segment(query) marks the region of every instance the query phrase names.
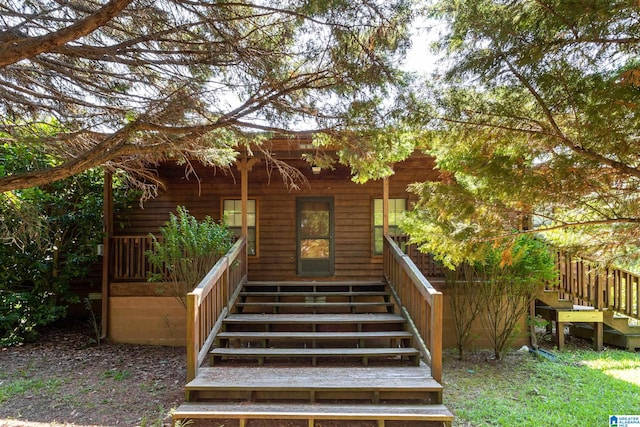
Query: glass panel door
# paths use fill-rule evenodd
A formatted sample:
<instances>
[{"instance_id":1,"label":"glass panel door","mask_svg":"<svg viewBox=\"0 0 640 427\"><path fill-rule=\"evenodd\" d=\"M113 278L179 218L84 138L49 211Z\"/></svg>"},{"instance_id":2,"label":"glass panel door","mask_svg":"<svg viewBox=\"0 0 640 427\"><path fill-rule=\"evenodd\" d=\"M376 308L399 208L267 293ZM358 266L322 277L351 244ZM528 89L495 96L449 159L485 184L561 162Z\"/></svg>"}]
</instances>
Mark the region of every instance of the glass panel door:
<instances>
[{"instance_id":1,"label":"glass panel door","mask_svg":"<svg viewBox=\"0 0 640 427\"><path fill-rule=\"evenodd\" d=\"M324 276L333 275L334 271L333 224L333 198L297 198L297 242L298 274L305 276Z\"/></svg>"}]
</instances>

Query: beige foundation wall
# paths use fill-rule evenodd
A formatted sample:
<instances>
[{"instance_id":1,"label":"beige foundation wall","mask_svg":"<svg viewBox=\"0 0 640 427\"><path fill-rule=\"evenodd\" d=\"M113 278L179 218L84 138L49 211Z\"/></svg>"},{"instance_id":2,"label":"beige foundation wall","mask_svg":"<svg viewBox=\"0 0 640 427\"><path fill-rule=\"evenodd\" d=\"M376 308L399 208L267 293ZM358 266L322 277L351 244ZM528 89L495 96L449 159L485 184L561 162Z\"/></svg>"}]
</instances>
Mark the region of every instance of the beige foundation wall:
<instances>
[{"instance_id":1,"label":"beige foundation wall","mask_svg":"<svg viewBox=\"0 0 640 427\"><path fill-rule=\"evenodd\" d=\"M109 298L109 339L114 342L136 344L178 346L186 346L186 310L176 298L163 296L119 296ZM443 339L443 349L456 349L456 334L451 314L449 298L444 288ZM466 350L490 349L491 346L484 333L481 320L477 318L472 333L476 338L472 341L471 348ZM529 343L527 322L524 318L520 321L520 336L511 346L516 349Z\"/></svg>"},{"instance_id":2,"label":"beige foundation wall","mask_svg":"<svg viewBox=\"0 0 640 427\"><path fill-rule=\"evenodd\" d=\"M186 309L175 297L141 296L124 296L122 297L110 297L109 302L109 339L114 342L122 343L156 345L177 346L186 346Z\"/></svg>"}]
</instances>

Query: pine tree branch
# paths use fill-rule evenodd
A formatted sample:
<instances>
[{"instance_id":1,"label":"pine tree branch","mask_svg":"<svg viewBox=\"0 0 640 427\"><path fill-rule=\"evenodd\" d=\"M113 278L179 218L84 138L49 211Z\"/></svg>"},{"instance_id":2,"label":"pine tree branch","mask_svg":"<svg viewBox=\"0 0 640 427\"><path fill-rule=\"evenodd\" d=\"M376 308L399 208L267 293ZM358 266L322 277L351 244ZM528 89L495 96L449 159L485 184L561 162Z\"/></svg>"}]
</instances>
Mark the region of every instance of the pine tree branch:
<instances>
[{"instance_id":1,"label":"pine tree branch","mask_svg":"<svg viewBox=\"0 0 640 427\"><path fill-rule=\"evenodd\" d=\"M94 13L84 18L69 26L59 30L42 36L21 38L17 38L0 45L0 68L2 68L19 61L39 55L39 54L52 51L71 41L76 40L92 32L98 28L104 25L116 16L134 0L112 0Z\"/></svg>"}]
</instances>

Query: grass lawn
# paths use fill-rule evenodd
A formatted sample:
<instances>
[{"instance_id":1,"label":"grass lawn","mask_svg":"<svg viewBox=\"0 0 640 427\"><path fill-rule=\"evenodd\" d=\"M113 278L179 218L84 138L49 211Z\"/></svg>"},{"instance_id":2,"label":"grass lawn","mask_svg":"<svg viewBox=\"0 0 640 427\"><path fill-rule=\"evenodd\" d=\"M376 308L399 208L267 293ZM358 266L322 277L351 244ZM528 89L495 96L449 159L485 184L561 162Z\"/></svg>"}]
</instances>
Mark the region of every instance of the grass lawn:
<instances>
[{"instance_id":1,"label":"grass lawn","mask_svg":"<svg viewBox=\"0 0 640 427\"><path fill-rule=\"evenodd\" d=\"M502 362L490 361L487 354L472 354L464 361L458 361L453 353L446 353L444 363L445 403L456 415L454 426L462 427L497 426L609 426L609 415L640 415L640 353L609 349L600 353L589 350L574 349L557 353L557 361L517 353L508 355Z\"/></svg>"}]
</instances>

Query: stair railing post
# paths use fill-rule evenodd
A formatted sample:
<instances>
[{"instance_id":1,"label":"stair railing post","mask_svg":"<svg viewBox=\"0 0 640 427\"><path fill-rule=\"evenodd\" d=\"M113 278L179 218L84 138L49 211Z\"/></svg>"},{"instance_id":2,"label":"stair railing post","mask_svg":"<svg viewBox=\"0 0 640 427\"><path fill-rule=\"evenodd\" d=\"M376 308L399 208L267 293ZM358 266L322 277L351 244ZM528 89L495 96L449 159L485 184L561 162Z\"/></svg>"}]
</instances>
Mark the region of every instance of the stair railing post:
<instances>
[{"instance_id":1,"label":"stair railing post","mask_svg":"<svg viewBox=\"0 0 640 427\"><path fill-rule=\"evenodd\" d=\"M224 272L222 276L222 284L221 282L222 290L221 288L222 296L222 300L227 307L229 303L229 298L231 294L230 289L230 268L231 264L229 261L229 257L225 255L224 260Z\"/></svg>"},{"instance_id":2,"label":"stair railing post","mask_svg":"<svg viewBox=\"0 0 640 427\"><path fill-rule=\"evenodd\" d=\"M443 368L442 363L442 340L443 318L443 293L437 293L432 295L431 319L430 332L430 345L432 377L441 384L442 378L442 372Z\"/></svg>"},{"instance_id":3,"label":"stair railing post","mask_svg":"<svg viewBox=\"0 0 640 427\"><path fill-rule=\"evenodd\" d=\"M200 340L199 331L199 295L195 293L189 293L187 296L187 382L193 380L197 375Z\"/></svg>"}]
</instances>

